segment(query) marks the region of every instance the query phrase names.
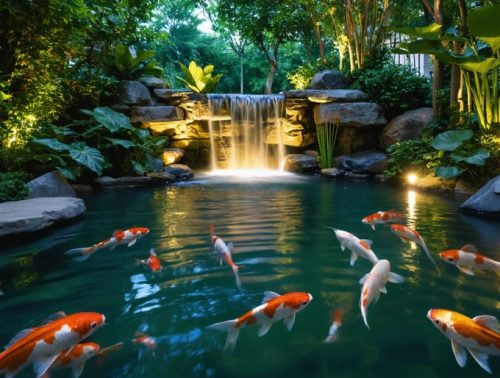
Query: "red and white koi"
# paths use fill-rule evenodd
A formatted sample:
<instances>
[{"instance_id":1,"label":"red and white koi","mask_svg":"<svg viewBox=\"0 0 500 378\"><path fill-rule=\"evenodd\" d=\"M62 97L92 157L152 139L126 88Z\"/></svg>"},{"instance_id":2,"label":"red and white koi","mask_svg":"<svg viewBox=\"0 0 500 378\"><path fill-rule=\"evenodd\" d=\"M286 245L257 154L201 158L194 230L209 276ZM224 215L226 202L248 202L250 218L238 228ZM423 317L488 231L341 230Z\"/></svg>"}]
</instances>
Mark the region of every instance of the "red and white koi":
<instances>
[{"instance_id":1,"label":"red and white koi","mask_svg":"<svg viewBox=\"0 0 500 378\"><path fill-rule=\"evenodd\" d=\"M354 235L346 231L340 230L335 228L331 228L334 232L340 244L343 252L347 247L351 252L350 265L353 266L359 256L363 257L375 265L379 260L371 248L373 241L365 239L360 239Z\"/></svg>"},{"instance_id":2,"label":"red and white koi","mask_svg":"<svg viewBox=\"0 0 500 378\"><path fill-rule=\"evenodd\" d=\"M474 245L468 244L457 250L446 250L439 253L439 257L446 262L454 265L463 272L469 275L474 275L474 270L494 271L498 274L500 273L500 262L491 259L479 253Z\"/></svg>"},{"instance_id":3,"label":"red and white koi","mask_svg":"<svg viewBox=\"0 0 500 378\"><path fill-rule=\"evenodd\" d=\"M403 221L405 219L405 215L401 213L391 209L386 211L379 211L376 213L371 214L367 216L362 219L362 223L370 225L373 230L375 230L375 225L379 224L383 224Z\"/></svg>"},{"instance_id":4,"label":"red and white koi","mask_svg":"<svg viewBox=\"0 0 500 378\"><path fill-rule=\"evenodd\" d=\"M136 261L140 264L147 265L149 269L153 272L161 272L163 268L160 260L157 256L153 248L150 249L150 254L148 259L139 259Z\"/></svg>"},{"instance_id":5,"label":"red and white koi","mask_svg":"<svg viewBox=\"0 0 500 378\"><path fill-rule=\"evenodd\" d=\"M227 336L224 349L227 350L233 350L239 335L240 329L245 326L256 324L261 325L258 334L259 337L264 336L270 329L273 323L283 320L285 327L290 331L294 325L295 319L295 315L302 310L310 303L313 298L311 294L304 292L292 292L281 295L271 291L266 291L264 294L263 303L239 317L235 319L213 324L207 327L207 329L213 329L227 332Z\"/></svg>"},{"instance_id":6,"label":"red and white koi","mask_svg":"<svg viewBox=\"0 0 500 378\"><path fill-rule=\"evenodd\" d=\"M44 374L43 378L49 378L50 373L56 370L64 368L72 368L72 378L78 378L82 373L85 366L85 362L97 355L100 351L100 346L93 342L85 342L78 344L70 350L61 353L50 367L46 374Z\"/></svg>"},{"instance_id":7,"label":"red and white koi","mask_svg":"<svg viewBox=\"0 0 500 378\"><path fill-rule=\"evenodd\" d=\"M433 265L439 272L439 269L426 244L424 240L418 231L412 229L407 226L400 224L393 224L389 227L391 227L391 231L397 236L404 242L414 242L421 247Z\"/></svg>"},{"instance_id":8,"label":"red and white koi","mask_svg":"<svg viewBox=\"0 0 500 378\"><path fill-rule=\"evenodd\" d=\"M217 254L221 264L224 260L231 268L235 277L237 287L241 292L241 281L239 275L239 266L234 263L232 259L231 251L233 250L233 244L230 242L226 244L223 239L215 235L214 230L214 226L212 223L210 226L210 231L211 241L214 249Z\"/></svg>"},{"instance_id":9,"label":"red and white koi","mask_svg":"<svg viewBox=\"0 0 500 378\"><path fill-rule=\"evenodd\" d=\"M45 324L31 329L27 329L20 332L10 341L6 348L0 355L0 374L4 374L6 378L12 378L27 365L32 363L37 378L43 376L58 357L60 353L66 350L70 350L74 347L81 341L92 334L105 323L105 316L101 314L93 312L85 312L68 315L61 312L56 314Z\"/></svg>"},{"instance_id":10,"label":"red and white koi","mask_svg":"<svg viewBox=\"0 0 500 378\"><path fill-rule=\"evenodd\" d=\"M467 357L466 349L470 353L477 363L486 371L492 375L488 360L489 355L500 356L500 334L498 331L498 321L494 316L484 315L477 316L472 319L459 313L445 309L432 309L427 312L427 318L432 321L436 328L451 340L452 350L458 365L463 368L466 365Z\"/></svg>"},{"instance_id":11,"label":"red and white koi","mask_svg":"<svg viewBox=\"0 0 500 378\"><path fill-rule=\"evenodd\" d=\"M338 338L338 331L342 324L342 321L343 311L339 309L337 309L334 314L333 317L331 326L330 326L328 335L325 340L326 343L331 343L335 342Z\"/></svg>"},{"instance_id":12,"label":"red and white koi","mask_svg":"<svg viewBox=\"0 0 500 378\"><path fill-rule=\"evenodd\" d=\"M134 342L132 343L143 345L149 349L151 350L155 350L157 346L157 342L156 338L145 334L140 332L136 332L136 337L130 341Z\"/></svg>"},{"instance_id":13,"label":"red and white koi","mask_svg":"<svg viewBox=\"0 0 500 378\"><path fill-rule=\"evenodd\" d=\"M76 261L85 261L94 253L99 250L106 248L113 249L117 246L127 244L128 248L132 246L141 238L150 232L149 228L141 227L137 227L124 230L116 230L111 237L89 247L80 248L76 248L66 251L64 255L73 256L77 256L73 259Z\"/></svg>"},{"instance_id":14,"label":"red and white koi","mask_svg":"<svg viewBox=\"0 0 500 378\"><path fill-rule=\"evenodd\" d=\"M404 279L401 275L391 272L391 266L389 260L382 259L374 265L371 271L363 276L358 283L363 284L361 292L360 305L361 312L365 325L370 328L367 321L367 310L369 305L373 302L377 302L380 296L380 292L386 294L387 292L386 286L387 282L398 283L403 283Z\"/></svg>"}]
</instances>

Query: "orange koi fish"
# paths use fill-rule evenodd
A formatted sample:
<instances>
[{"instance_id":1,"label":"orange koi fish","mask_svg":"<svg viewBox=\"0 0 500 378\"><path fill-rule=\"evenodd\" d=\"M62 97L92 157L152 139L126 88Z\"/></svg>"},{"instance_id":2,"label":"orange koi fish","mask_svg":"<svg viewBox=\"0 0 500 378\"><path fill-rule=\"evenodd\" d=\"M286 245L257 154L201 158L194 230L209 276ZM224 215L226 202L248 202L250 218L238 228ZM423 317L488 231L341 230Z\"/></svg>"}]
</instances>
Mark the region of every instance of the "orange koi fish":
<instances>
[{"instance_id":1,"label":"orange koi fish","mask_svg":"<svg viewBox=\"0 0 500 378\"><path fill-rule=\"evenodd\" d=\"M375 265L379 260L371 248L373 241L365 239L360 239L354 235L346 231L341 230L334 228L329 228L333 230L339 242L340 242L342 251L344 251L347 247L351 252L350 265L353 266L359 256L363 257Z\"/></svg>"},{"instance_id":2,"label":"orange koi fish","mask_svg":"<svg viewBox=\"0 0 500 378\"><path fill-rule=\"evenodd\" d=\"M141 264L147 265L149 269L153 272L161 272L163 268L160 260L157 256L153 248L150 249L150 254L148 259L137 260L138 263Z\"/></svg>"},{"instance_id":3,"label":"orange koi fish","mask_svg":"<svg viewBox=\"0 0 500 378\"><path fill-rule=\"evenodd\" d=\"M225 243L223 239L215 235L214 230L214 226L212 223L210 226L210 232L211 240L213 247L217 254L219 258L221 265L223 260L230 266L232 270L235 277L237 287L241 292L241 281L239 275L239 266L234 263L232 259L231 250L233 250L233 243Z\"/></svg>"},{"instance_id":4,"label":"orange koi fish","mask_svg":"<svg viewBox=\"0 0 500 378\"><path fill-rule=\"evenodd\" d=\"M105 322L105 316L101 314L92 312L85 312L68 315L62 312L54 314L48 322L38 327L21 331L10 341L6 348L0 355L0 374L4 374L6 378L12 378L27 365L32 363L37 378L42 377L62 352L73 348L81 341L89 336L102 326Z\"/></svg>"},{"instance_id":5,"label":"orange koi fish","mask_svg":"<svg viewBox=\"0 0 500 378\"><path fill-rule=\"evenodd\" d=\"M420 246L424 251L428 258L437 270L440 271L435 261L426 245L426 244L419 232L401 224L393 224L390 226L392 232L397 236L404 242L414 242Z\"/></svg>"},{"instance_id":6,"label":"orange koi fish","mask_svg":"<svg viewBox=\"0 0 500 378\"><path fill-rule=\"evenodd\" d=\"M227 336L225 344L224 350L233 350L237 341L241 327L256 324L261 325L258 334L259 337L264 336L275 322L282 320L286 328L290 331L294 325L296 313L301 311L310 303L313 298L311 294L304 292L292 292L282 295L276 293L271 291L264 292L263 304L249 311L243 315L235 319L213 324L207 327L207 329L213 329L227 332Z\"/></svg>"},{"instance_id":7,"label":"orange koi fish","mask_svg":"<svg viewBox=\"0 0 500 378\"><path fill-rule=\"evenodd\" d=\"M151 350L155 350L157 346L157 342L156 338L153 337L140 332L136 332L136 338L132 339L131 341L136 344L140 344L145 346L146 347Z\"/></svg>"},{"instance_id":8,"label":"orange koi fish","mask_svg":"<svg viewBox=\"0 0 500 378\"><path fill-rule=\"evenodd\" d=\"M89 247L71 249L65 252L65 255L72 256L78 256L73 259L76 261L85 261L94 253L99 250L105 248L114 249L116 246L125 244L129 247L133 246L138 240L150 232L149 228L141 227L133 228L125 230L116 230L111 237Z\"/></svg>"},{"instance_id":9,"label":"orange koi fish","mask_svg":"<svg viewBox=\"0 0 500 378\"><path fill-rule=\"evenodd\" d=\"M472 319L459 313L445 309L432 309L427 312L427 318L432 321L436 328L451 340L452 350L459 367L464 367L467 360L466 349L481 367L489 373L492 374L488 361L489 355L500 355L500 334L498 331L498 320L493 316L485 315L477 316Z\"/></svg>"},{"instance_id":10,"label":"orange koi fish","mask_svg":"<svg viewBox=\"0 0 500 378\"><path fill-rule=\"evenodd\" d=\"M369 305L373 302L377 302L381 292L385 294L387 293L386 284L387 282L398 283L404 283L404 278L398 274L391 272L391 266L388 260L383 259L373 266L372 270L360 279L359 283L363 285L361 292L360 305L361 312L365 325L370 328L367 321L367 310Z\"/></svg>"},{"instance_id":11,"label":"orange koi fish","mask_svg":"<svg viewBox=\"0 0 500 378\"><path fill-rule=\"evenodd\" d=\"M82 374L85 364L85 362L98 354L100 350L100 346L93 342L84 342L77 345L68 351L61 353L50 367L47 373L42 378L49 378L49 374L58 369L67 368L72 368L72 378L78 378Z\"/></svg>"},{"instance_id":12,"label":"orange koi fish","mask_svg":"<svg viewBox=\"0 0 500 378\"><path fill-rule=\"evenodd\" d=\"M474 245L468 244L457 250L446 250L439 253L441 259L446 262L454 265L463 272L469 275L474 275L474 270L479 270L492 271L500 274L500 262L494 260L486 257L481 254L477 253L477 249Z\"/></svg>"},{"instance_id":13,"label":"orange koi fish","mask_svg":"<svg viewBox=\"0 0 500 378\"><path fill-rule=\"evenodd\" d=\"M330 326L328 335L325 340L326 343L331 343L335 342L338 338L338 331L342 324L342 321L343 311L339 309L338 308L335 312L333 317L331 326Z\"/></svg>"},{"instance_id":14,"label":"orange koi fish","mask_svg":"<svg viewBox=\"0 0 500 378\"><path fill-rule=\"evenodd\" d=\"M376 213L371 214L367 216L362 219L362 223L370 225L373 230L375 230L375 225L379 224L383 224L395 222L400 222L405 219L405 215L399 212L395 211L391 209L386 211L379 211Z\"/></svg>"}]
</instances>

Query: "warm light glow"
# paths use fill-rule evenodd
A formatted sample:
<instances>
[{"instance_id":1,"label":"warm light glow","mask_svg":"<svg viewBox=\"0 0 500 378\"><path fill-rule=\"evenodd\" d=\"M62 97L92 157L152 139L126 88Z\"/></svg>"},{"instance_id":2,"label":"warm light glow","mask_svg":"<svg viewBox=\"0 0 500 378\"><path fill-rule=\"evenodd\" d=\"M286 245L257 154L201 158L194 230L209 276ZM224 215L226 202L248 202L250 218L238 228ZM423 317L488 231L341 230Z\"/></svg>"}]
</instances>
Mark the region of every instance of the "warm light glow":
<instances>
[{"instance_id":1,"label":"warm light glow","mask_svg":"<svg viewBox=\"0 0 500 378\"><path fill-rule=\"evenodd\" d=\"M416 192L411 190L409 190L407 194L407 222L410 226L415 227L416 219L416 213L415 209L416 205Z\"/></svg>"},{"instance_id":2,"label":"warm light glow","mask_svg":"<svg viewBox=\"0 0 500 378\"><path fill-rule=\"evenodd\" d=\"M278 170L266 169L218 169L207 172L208 175L213 176L228 176L247 177L251 178L252 177L264 177L287 176L293 176L293 174L291 173Z\"/></svg>"},{"instance_id":3,"label":"warm light glow","mask_svg":"<svg viewBox=\"0 0 500 378\"><path fill-rule=\"evenodd\" d=\"M409 173L411 174L408 174L407 178L407 182L411 185L415 185L418 179L417 175L413 173Z\"/></svg>"}]
</instances>

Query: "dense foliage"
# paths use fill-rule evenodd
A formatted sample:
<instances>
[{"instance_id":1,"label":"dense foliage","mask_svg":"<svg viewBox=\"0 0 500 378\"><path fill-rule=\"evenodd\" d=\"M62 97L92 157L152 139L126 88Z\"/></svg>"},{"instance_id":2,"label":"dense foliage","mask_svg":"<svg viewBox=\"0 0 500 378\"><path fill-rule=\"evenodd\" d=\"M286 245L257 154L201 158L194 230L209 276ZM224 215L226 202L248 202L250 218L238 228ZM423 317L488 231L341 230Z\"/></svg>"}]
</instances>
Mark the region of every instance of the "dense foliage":
<instances>
[{"instance_id":1,"label":"dense foliage","mask_svg":"<svg viewBox=\"0 0 500 378\"><path fill-rule=\"evenodd\" d=\"M7 173L0 173L0 202L12 201L25 199L29 195L28 190L25 184L26 180L30 177L24 172L9 172Z\"/></svg>"}]
</instances>

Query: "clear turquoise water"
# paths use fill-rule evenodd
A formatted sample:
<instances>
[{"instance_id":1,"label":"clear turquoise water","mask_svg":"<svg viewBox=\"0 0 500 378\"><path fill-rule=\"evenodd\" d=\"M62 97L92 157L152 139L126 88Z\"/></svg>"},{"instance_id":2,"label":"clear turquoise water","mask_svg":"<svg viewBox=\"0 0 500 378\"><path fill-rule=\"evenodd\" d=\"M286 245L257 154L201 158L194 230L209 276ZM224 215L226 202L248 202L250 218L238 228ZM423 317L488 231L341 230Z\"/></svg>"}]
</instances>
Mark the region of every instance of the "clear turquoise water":
<instances>
[{"instance_id":1,"label":"clear turquoise water","mask_svg":"<svg viewBox=\"0 0 500 378\"><path fill-rule=\"evenodd\" d=\"M103 191L86 199L87 215L80 222L49 233L44 237L21 245L3 245L0 257L0 278L5 295L0 298L0 342L5 344L18 330L34 325L48 314L61 310L68 312L97 311L106 314L109 324L91 338L103 347L121 341L125 343L123 350L88 362L82 377L474 377L489 376L470 358L464 370L455 363L449 341L424 317L429 308L449 308L471 316L482 314L500 315L499 280L493 273L470 277L439 261L441 276L436 273L422 251L400 241L384 226L374 231L359 221L362 217L375 211L392 208L406 212L409 224L419 230L433 253L468 243L475 243L483 253L499 260L500 231L499 222L488 222L459 213L454 199L431 194L415 193L380 184L344 181L327 182L314 178L294 177L254 181L203 179L164 188ZM225 335L205 328L212 323L234 318L259 304L265 290L280 292L309 291L315 298L298 316L294 328L290 333L278 322L265 337L258 338L256 326L242 329L234 354L222 353ZM378 257L390 259L394 271L406 277L404 285L388 284L388 293L368 309L369 331L362 322L358 304L360 292L359 278L370 270L370 264L361 258L354 267L349 267L349 253L341 250L333 233L324 226L334 226L375 242L373 248ZM100 251L82 264L64 257L64 250L90 245L108 237L114 229L147 226L152 232L131 248L119 247L112 251ZM215 223L217 234L235 245L233 260L241 266L243 293L238 292L231 272L226 265L221 266L211 253L208 224ZM337 308L342 308L345 314L338 341L333 344L322 343L328 332L330 314ZM146 258L150 247L155 248L166 269L156 275L134 263L136 258ZM158 339L158 348L153 352L130 342L138 329ZM500 357L490 357L490 364L495 374L500 374ZM32 376L30 367L19 376ZM54 376L69 376L69 371L61 371Z\"/></svg>"}]
</instances>

